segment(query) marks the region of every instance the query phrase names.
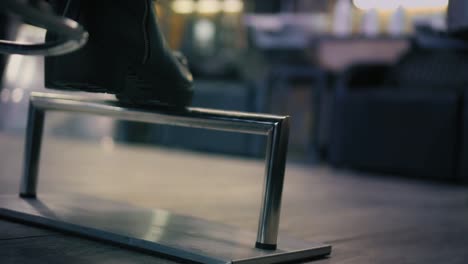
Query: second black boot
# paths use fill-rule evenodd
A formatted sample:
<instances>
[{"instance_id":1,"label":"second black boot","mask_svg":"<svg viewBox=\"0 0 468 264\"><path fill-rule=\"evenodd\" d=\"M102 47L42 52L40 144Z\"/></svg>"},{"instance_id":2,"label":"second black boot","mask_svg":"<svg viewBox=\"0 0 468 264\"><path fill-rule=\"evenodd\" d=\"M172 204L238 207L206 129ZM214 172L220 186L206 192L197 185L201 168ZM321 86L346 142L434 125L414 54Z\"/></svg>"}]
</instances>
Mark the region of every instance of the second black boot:
<instances>
[{"instance_id":1,"label":"second black boot","mask_svg":"<svg viewBox=\"0 0 468 264\"><path fill-rule=\"evenodd\" d=\"M176 107L183 107L190 104L192 95L192 78L185 60L182 56L174 53L168 48L158 25L157 19L152 0L55 0L50 2L57 13L70 18L81 24L89 33L88 43L81 49L72 53L45 59L45 84L47 88L66 90L77 90L91 92L99 92L115 94L117 98L123 102L142 105L155 104ZM53 34L47 33L46 40L52 40L57 39Z\"/></svg>"}]
</instances>

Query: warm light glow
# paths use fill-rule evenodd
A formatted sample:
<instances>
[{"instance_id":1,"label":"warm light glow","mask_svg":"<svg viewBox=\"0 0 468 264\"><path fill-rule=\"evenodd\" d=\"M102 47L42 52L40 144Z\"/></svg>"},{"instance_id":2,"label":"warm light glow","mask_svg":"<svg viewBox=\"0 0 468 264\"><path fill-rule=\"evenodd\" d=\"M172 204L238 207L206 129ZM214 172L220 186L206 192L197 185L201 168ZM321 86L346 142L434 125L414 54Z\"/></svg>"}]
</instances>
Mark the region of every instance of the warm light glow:
<instances>
[{"instance_id":1,"label":"warm light glow","mask_svg":"<svg viewBox=\"0 0 468 264\"><path fill-rule=\"evenodd\" d=\"M448 4L448 0L353 0L353 3L357 8L365 10L373 9L382 10L395 10L400 6L406 9L435 9L435 8L439 9L446 8Z\"/></svg>"},{"instance_id":2,"label":"warm light glow","mask_svg":"<svg viewBox=\"0 0 468 264\"><path fill-rule=\"evenodd\" d=\"M193 1L194 0L176 0L172 2L172 9L175 13L184 14L188 14L193 13L195 9L195 5Z\"/></svg>"},{"instance_id":3,"label":"warm light glow","mask_svg":"<svg viewBox=\"0 0 468 264\"><path fill-rule=\"evenodd\" d=\"M197 6L197 11L202 14L213 14L217 13L221 11L221 5L219 1L217 0L199 0Z\"/></svg>"},{"instance_id":4,"label":"warm light glow","mask_svg":"<svg viewBox=\"0 0 468 264\"><path fill-rule=\"evenodd\" d=\"M197 1L191 0L174 0L171 5L172 10L176 13L181 14L190 14L196 11L202 14L215 14L220 12L231 13L239 13L243 11L244 5L242 0L226 0L222 1L218 0L201 0Z\"/></svg>"},{"instance_id":5,"label":"warm light glow","mask_svg":"<svg viewBox=\"0 0 468 264\"><path fill-rule=\"evenodd\" d=\"M215 37L216 31L216 30L215 26L213 22L207 19L203 19L198 21L194 24L194 38L197 44L202 47L205 48L211 46L209 45L213 43Z\"/></svg>"},{"instance_id":6,"label":"warm light glow","mask_svg":"<svg viewBox=\"0 0 468 264\"><path fill-rule=\"evenodd\" d=\"M243 2L240 0L225 0L223 3L223 11L226 13L240 13L243 9Z\"/></svg>"}]
</instances>

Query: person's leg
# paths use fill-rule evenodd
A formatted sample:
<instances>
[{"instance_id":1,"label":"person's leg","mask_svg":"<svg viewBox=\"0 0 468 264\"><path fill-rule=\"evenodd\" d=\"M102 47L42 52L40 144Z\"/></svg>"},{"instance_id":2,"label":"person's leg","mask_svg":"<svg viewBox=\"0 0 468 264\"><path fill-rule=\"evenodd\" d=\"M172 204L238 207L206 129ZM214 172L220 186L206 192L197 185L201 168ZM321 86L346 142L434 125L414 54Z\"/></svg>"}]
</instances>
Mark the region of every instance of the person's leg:
<instances>
[{"instance_id":1,"label":"person's leg","mask_svg":"<svg viewBox=\"0 0 468 264\"><path fill-rule=\"evenodd\" d=\"M88 43L80 50L61 56L46 57L45 64L45 85L49 88L65 90L79 90L93 92L102 92L116 94L119 99L126 102L138 104L160 104L181 107L190 103L192 94L192 77L184 60L173 54L166 45L161 32L158 27L157 17L151 0L50 0L51 4L56 13L70 18L81 24L89 33ZM58 38L49 32L46 37L47 42Z\"/></svg>"}]
</instances>

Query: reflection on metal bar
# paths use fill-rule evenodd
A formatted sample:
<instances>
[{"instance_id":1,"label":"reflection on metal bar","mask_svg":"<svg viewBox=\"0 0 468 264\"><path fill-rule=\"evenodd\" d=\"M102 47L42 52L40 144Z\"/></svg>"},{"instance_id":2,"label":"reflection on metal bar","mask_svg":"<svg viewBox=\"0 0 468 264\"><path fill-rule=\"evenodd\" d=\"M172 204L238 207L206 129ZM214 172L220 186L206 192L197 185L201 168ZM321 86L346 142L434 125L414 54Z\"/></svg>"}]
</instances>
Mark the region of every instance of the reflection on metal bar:
<instances>
[{"instance_id":1,"label":"reflection on metal bar","mask_svg":"<svg viewBox=\"0 0 468 264\"><path fill-rule=\"evenodd\" d=\"M100 115L125 120L217 130L262 135L268 136L265 176L256 245L257 248L272 250L276 249L280 214L281 202L289 132L289 117L259 114L251 114L239 112L213 110L198 108L188 108L181 110L176 110L141 108L130 108L122 105L115 101L92 101L82 98L58 94L38 93L31 93L25 154L24 172L21 184L20 195L24 197L36 197L36 191L42 135L45 111L51 110Z\"/></svg>"},{"instance_id":2,"label":"reflection on metal bar","mask_svg":"<svg viewBox=\"0 0 468 264\"><path fill-rule=\"evenodd\" d=\"M35 197L37 188L37 179L39 170L40 154L44 121L45 114L43 110L37 108L30 102L29 107L27 129L26 133L25 152L25 156L23 170L23 176L21 180L20 187L20 196L25 197Z\"/></svg>"}]
</instances>

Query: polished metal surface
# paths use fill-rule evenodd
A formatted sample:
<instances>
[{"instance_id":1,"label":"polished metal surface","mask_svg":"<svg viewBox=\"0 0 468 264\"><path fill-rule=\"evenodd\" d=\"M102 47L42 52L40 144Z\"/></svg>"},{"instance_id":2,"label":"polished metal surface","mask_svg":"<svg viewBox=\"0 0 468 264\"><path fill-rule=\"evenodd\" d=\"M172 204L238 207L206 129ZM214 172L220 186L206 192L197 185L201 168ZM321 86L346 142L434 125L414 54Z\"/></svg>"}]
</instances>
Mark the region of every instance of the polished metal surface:
<instances>
[{"instance_id":1,"label":"polished metal surface","mask_svg":"<svg viewBox=\"0 0 468 264\"><path fill-rule=\"evenodd\" d=\"M137 108L127 107L116 101L94 100L87 98L61 94L41 93L33 92L30 97L30 105L28 121L28 129L26 142L24 171L20 193L21 197L36 197L36 192L44 116L46 111L52 110L56 111L91 114L111 117L126 120L171 125L201 128L225 131L264 135L268 137L264 186L257 236L255 246L264 249L276 249L283 184L289 133L289 117L262 114L258 114L197 108L188 108L181 110L175 110L148 108Z\"/></svg>"},{"instance_id":2,"label":"polished metal surface","mask_svg":"<svg viewBox=\"0 0 468 264\"><path fill-rule=\"evenodd\" d=\"M135 248L199 263L211 263L215 264L226 263L253 263L257 264L278 263L296 261L303 261L313 258L330 255L331 249L329 245L295 240L282 235L276 250L261 250L252 246L252 242L255 238L255 233L247 232L228 226L191 217L177 215L161 210L150 210L115 202L108 201L93 197L77 196L51 196L42 194L38 199L24 199L14 196L0 196L0 217L27 222L95 239L113 242L128 247Z\"/></svg>"},{"instance_id":3,"label":"polished metal surface","mask_svg":"<svg viewBox=\"0 0 468 264\"><path fill-rule=\"evenodd\" d=\"M27 197L36 197L37 184L40 158L40 153L42 140L41 140L43 131L45 112L42 110L32 106L31 102L29 106L27 129L26 133L25 148L25 153L23 169L23 176L21 180L20 189L20 196Z\"/></svg>"},{"instance_id":4,"label":"polished metal surface","mask_svg":"<svg viewBox=\"0 0 468 264\"><path fill-rule=\"evenodd\" d=\"M58 40L49 42L36 44L22 43L4 40L0 40L0 53L11 54L32 55L51 56L62 55L76 50L84 46L88 42L89 35L84 28L75 21L68 18L54 15L53 13L45 12L20 1L12 0L2 0L0 3L0 10L22 18L27 23L40 27L58 36Z\"/></svg>"},{"instance_id":5,"label":"polished metal surface","mask_svg":"<svg viewBox=\"0 0 468 264\"><path fill-rule=\"evenodd\" d=\"M289 120L286 119L285 121L276 123L268 136L266 156L266 173L263 191L263 198L258 228L257 241L257 247L264 248L270 248L274 249L276 244L280 217L281 202L284 180L284 176L289 134Z\"/></svg>"},{"instance_id":6,"label":"polished metal surface","mask_svg":"<svg viewBox=\"0 0 468 264\"><path fill-rule=\"evenodd\" d=\"M67 95L33 92L29 98L33 107L46 110L51 110L98 115L111 117L124 120L179 126L191 127L233 132L263 135L269 135L275 124L280 123L289 118L288 116L280 116L261 114L254 114L242 112L228 111L190 107L179 110L169 110L162 108L133 108L120 104L116 101L92 100L82 97L76 97Z\"/></svg>"}]
</instances>

